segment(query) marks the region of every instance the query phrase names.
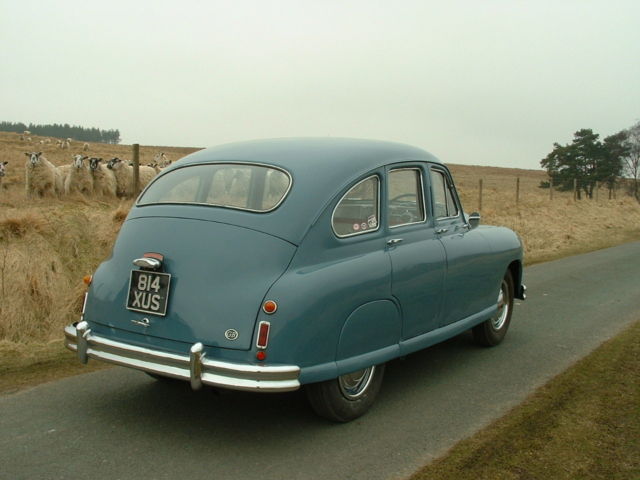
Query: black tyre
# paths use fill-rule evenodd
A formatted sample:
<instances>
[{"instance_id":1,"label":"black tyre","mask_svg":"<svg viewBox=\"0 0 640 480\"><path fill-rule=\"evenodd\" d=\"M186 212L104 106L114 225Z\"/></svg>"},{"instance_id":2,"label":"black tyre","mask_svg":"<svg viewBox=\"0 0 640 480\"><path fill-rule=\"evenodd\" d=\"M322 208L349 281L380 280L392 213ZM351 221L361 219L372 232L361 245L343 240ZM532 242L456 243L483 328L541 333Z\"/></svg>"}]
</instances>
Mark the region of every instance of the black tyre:
<instances>
[{"instance_id":1,"label":"black tyre","mask_svg":"<svg viewBox=\"0 0 640 480\"><path fill-rule=\"evenodd\" d=\"M501 283L500 290L498 294L497 305L498 309L495 315L491 318L473 328L473 332L474 340L481 345L490 347L497 345L502 342L508 330L513 310L514 292L513 277L508 269Z\"/></svg>"},{"instance_id":2,"label":"black tyre","mask_svg":"<svg viewBox=\"0 0 640 480\"><path fill-rule=\"evenodd\" d=\"M182 384L187 383L182 380L177 379L172 377L169 377L150 372L146 371L144 373L156 380L163 383L170 384Z\"/></svg>"},{"instance_id":3,"label":"black tyre","mask_svg":"<svg viewBox=\"0 0 640 480\"><path fill-rule=\"evenodd\" d=\"M369 410L379 392L384 374L385 364L376 365L328 381L306 385L306 392L308 399L314 411L320 416L336 422L348 422L361 416Z\"/></svg>"}]
</instances>

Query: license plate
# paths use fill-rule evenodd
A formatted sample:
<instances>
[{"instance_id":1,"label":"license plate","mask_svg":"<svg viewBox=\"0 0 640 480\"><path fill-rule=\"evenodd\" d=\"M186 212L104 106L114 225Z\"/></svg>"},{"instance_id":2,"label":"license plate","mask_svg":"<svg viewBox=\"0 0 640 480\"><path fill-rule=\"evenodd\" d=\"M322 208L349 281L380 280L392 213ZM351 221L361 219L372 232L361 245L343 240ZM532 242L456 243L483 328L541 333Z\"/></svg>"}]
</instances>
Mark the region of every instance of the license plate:
<instances>
[{"instance_id":1,"label":"license plate","mask_svg":"<svg viewBox=\"0 0 640 480\"><path fill-rule=\"evenodd\" d=\"M171 275L166 273L151 272L142 270L133 270L131 274L127 304L127 309L140 312L161 316L166 316Z\"/></svg>"}]
</instances>

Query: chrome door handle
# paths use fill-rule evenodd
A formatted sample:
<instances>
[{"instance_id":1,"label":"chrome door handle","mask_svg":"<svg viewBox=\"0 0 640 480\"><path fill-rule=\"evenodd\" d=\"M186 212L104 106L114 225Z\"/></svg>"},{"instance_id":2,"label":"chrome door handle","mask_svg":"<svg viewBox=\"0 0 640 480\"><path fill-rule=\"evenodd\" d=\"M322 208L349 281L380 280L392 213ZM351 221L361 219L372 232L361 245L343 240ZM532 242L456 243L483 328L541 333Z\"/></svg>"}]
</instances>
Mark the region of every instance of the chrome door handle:
<instances>
[{"instance_id":1,"label":"chrome door handle","mask_svg":"<svg viewBox=\"0 0 640 480\"><path fill-rule=\"evenodd\" d=\"M436 230L436 233L439 234L446 233L448 230L448 228L440 228Z\"/></svg>"},{"instance_id":2,"label":"chrome door handle","mask_svg":"<svg viewBox=\"0 0 640 480\"><path fill-rule=\"evenodd\" d=\"M387 246L393 246L402 242L404 240L401 238L395 238L387 241Z\"/></svg>"}]
</instances>

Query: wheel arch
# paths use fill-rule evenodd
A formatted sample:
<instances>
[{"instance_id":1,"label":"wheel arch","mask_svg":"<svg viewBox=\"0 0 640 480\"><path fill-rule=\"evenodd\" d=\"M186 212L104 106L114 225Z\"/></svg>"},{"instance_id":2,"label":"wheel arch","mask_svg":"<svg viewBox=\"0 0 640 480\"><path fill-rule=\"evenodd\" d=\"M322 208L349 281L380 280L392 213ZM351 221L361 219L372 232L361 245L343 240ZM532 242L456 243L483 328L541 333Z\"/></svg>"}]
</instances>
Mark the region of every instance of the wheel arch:
<instances>
[{"instance_id":1,"label":"wheel arch","mask_svg":"<svg viewBox=\"0 0 640 480\"><path fill-rule=\"evenodd\" d=\"M514 288L514 297L523 300L525 299L525 289L522 283L523 275L523 267L521 261L515 260L509 264L508 269L510 272L512 277Z\"/></svg>"}]
</instances>

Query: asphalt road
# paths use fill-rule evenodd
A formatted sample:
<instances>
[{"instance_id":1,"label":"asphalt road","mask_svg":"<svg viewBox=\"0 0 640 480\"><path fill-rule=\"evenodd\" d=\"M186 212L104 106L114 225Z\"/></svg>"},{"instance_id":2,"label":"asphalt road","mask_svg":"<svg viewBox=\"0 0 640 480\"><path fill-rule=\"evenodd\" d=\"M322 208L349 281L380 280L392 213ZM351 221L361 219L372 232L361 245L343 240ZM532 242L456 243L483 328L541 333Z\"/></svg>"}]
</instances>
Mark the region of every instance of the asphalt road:
<instances>
[{"instance_id":1,"label":"asphalt road","mask_svg":"<svg viewBox=\"0 0 640 480\"><path fill-rule=\"evenodd\" d=\"M266 395L231 392L217 394L208 389L194 394L186 385L166 386L139 372L116 368L54 382L15 394L0 397L0 479L186 479L402 479L463 438L470 435L523 400L533 390L640 317L640 241L617 247L526 268L529 299L518 304L505 343L491 350L474 346L468 333L427 350L389 364L379 399L367 415L349 424L332 424L314 417L300 392Z\"/></svg>"}]
</instances>

